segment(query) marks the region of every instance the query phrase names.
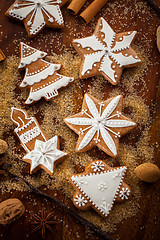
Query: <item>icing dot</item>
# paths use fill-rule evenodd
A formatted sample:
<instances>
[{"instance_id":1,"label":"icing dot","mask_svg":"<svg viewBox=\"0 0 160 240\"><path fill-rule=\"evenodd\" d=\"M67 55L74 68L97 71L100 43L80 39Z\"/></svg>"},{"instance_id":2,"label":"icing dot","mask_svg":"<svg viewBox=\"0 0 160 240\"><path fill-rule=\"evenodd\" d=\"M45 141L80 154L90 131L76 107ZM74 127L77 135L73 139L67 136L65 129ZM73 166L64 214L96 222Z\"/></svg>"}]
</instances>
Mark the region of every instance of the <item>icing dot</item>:
<instances>
[{"instance_id":1,"label":"icing dot","mask_svg":"<svg viewBox=\"0 0 160 240\"><path fill-rule=\"evenodd\" d=\"M125 54L126 58L128 55L129 54Z\"/></svg>"},{"instance_id":2,"label":"icing dot","mask_svg":"<svg viewBox=\"0 0 160 240\"><path fill-rule=\"evenodd\" d=\"M117 75L114 76L117 77Z\"/></svg>"},{"instance_id":3,"label":"icing dot","mask_svg":"<svg viewBox=\"0 0 160 240\"><path fill-rule=\"evenodd\" d=\"M15 4L14 7L17 8L18 6L18 4Z\"/></svg>"},{"instance_id":4,"label":"icing dot","mask_svg":"<svg viewBox=\"0 0 160 240\"><path fill-rule=\"evenodd\" d=\"M32 22L30 21L28 21L27 24L27 26L31 26Z\"/></svg>"},{"instance_id":5,"label":"icing dot","mask_svg":"<svg viewBox=\"0 0 160 240\"><path fill-rule=\"evenodd\" d=\"M112 67L114 70L115 66L115 65L113 65Z\"/></svg>"},{"instance_id":6,"label":"icing dot","mask_svg":"<svg viewBox=\"0 0 160 240\"><path fill-rule=\"evenodd\" d=\"M89 46L87 49L88 50L90 50Z\"/></svg>"},{"instance_id":7,"label":"icing dot","mask_svg":"<svg viewBox=\"0 0 160 240\"><path fill-rule=\"evenodd\" d=\"M135 56L135 59L138 59L138 56Z\"/></svg>"},{"instance_id":8,"label":"icing dot","mask_svg":"<svg viewBox=\"0 0 160 240\"><path fill-rule=\"evenodd\" d=\"M131 34L131 32L128 32L128 34Z\"/></svg>"},{"instance_id":9,"label":"icing dot","mask_svg":"<svg viewBox=\"0 0 160 240\"><path fill-rule=\"evenodd\" d=\"M118 40L122 40L123 38L122 37Z\"/></svg>"},{"instance_id":10,"label":"icing dot","mask_svg":"<svg viewBox=\"0 0 160 240\"><path fill-rule=\"evenodd\" d=\"M88 69L87 73L89 74L90 72Z\"/></svg>"},{"instance_id":11,"label":"icing dot","mask_svg":"<svg viewBox=\"0 0 160 240\"><path fill-rule=\"evenodd\" d=\"M53 23L53 18L49 18L49 20L48 18L49 22Z\"/></svg>"}]
</instances>

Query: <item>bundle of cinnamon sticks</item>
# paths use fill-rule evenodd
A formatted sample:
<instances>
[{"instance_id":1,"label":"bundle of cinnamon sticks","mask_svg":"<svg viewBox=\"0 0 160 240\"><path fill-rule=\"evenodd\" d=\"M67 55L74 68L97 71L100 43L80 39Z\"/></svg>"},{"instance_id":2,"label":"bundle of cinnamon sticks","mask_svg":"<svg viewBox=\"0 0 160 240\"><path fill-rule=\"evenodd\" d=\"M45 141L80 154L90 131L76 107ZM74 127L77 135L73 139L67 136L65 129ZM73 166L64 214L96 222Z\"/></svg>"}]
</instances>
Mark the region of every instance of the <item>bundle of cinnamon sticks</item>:
<instances>
[{"instance_id":1,"label":"bundle of cinnamon sticks","mask_svg":"<svg viewBox=\"0 0 160 240\"><path fill-rule=\"evenodd\" d=\"M100 10L108 1L109 0L93 0L93 2L79 15L87 22L85 23L89 23L92 19ZM72 0L72 1L68 7L68 10L75 15L77 14L86 2L88 0Z\"/></svg>"}]
</instances>

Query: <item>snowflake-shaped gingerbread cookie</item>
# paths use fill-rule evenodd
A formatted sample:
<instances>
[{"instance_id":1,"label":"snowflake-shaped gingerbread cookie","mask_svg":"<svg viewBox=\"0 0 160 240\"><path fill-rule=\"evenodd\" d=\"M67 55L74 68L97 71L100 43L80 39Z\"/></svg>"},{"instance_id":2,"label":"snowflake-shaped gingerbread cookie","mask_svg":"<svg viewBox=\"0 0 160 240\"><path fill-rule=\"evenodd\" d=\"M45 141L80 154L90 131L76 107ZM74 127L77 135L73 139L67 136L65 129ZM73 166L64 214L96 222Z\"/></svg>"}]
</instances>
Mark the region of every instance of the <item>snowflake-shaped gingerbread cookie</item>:
<instances>
[{"instance_id":1,"label":"snowflake-shaped gingerbread cookie","mask_svg":"<svg viewBox=\"0 0 160 240\"><path fill-rule=\"evenodd\" d=\"M73 175L70 179L71 184L72 184L76 191L73 197L73 202L76 207L80 209L85 210L92 208L96 210L99 214L106 217L110 212L115 201L122 202L129 199L131 195L131 190L129 186L123 181L124 176L127 169L125 166L120 167L112 168L103 161L101 160L97 160L92 162L87 165L84 172L79 174ZM95 172L95 164L101 166L105 167L100 172L98 168ZM83 178L83 184L82 180Z\"/></svg>"},{"instance_id":2,"label":"snowflake-shaped gingerbread cookie","mask_svg":"<svg viewBox=\"0 0 160 240\"><path fill-rule=\"evenodd\" d=\"M64 23L60 8L60 4L63 2L60 0L16 0L12 6L7 10L6 15L7 16L13 19L24 22L25 27L27 32L30 37L33 37L39 33L45 26L49 27L58 28L62 28L64 27Z\"/></svg>"},{"instance_id":3,"label":"snowflake-shaped gingerbread cookie","mask_svg":"<svg viewBox=\"0 0 160 240\"><path fill-rule=\"evenodd\" d=\"M79 135L79 138L76 147L76 152L83 152L89 150L95 146L97 146L109 155L113 157L117 156L119 145L119 139L122 135L126 134L136 127L136 124L128 118L122 115L122 107L123 97L120 95L102 102L98 100L89 94L85 94L84 98L81 112L70 117L65 118L65 123L74 131ZM95 161L95 166L93 166L93 172L95 168L96 169L103 170L103 164L99 163L98 162L98 166Z\"/></svg>"},{"instance_id":4,"label":"snowflake-shaped gingerbread cookie","mask_svg":"<svg viewBox=\"0 0 160 240\"><path fill-rule=\"evenodd\" d=\"M101 17L98 22L95 30L93 35L85 38L77 39L73 40L73 45L83 60L80 70L80 78L82 79L97 75L103 75L111 84L116 85L118 82L121 76L123 68L135 66L141 63L141 61L134 50L130 46L134 39L137 31L130 31L117 34L115 33L105 20Z\"/></svg>"}]
</instances>

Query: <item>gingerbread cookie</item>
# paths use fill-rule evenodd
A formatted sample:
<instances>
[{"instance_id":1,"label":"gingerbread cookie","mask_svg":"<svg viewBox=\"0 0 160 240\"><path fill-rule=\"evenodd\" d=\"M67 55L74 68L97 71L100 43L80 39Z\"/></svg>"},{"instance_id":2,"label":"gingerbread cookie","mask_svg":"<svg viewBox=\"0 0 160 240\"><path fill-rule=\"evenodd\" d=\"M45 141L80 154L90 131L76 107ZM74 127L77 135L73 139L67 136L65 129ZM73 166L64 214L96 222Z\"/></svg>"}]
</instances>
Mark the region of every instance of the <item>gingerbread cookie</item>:
<instances>
[{"instance_id":1,"label":"gingerbread cookie","mask_svg":"<svg viewBox=\"0 0 160 240\"><path fill-rule=\"evenodd\" d=\"M79 135L78 141L76 147L76 152L83 152L89 150L95 146L97 146L110 156L116 157L118 153L119 143L119 139L122 135L126 134L136 127L136 123L133 122L128 118L122 115L122 111L123 95L116 96L118 97L111 98L103 102L98 100L89 94L85 94L84 98L81 112L72 116L68 117L64 119L65 123L74 131Z\"/></svg>"},{"instance_id":2,"label":"gingerbread cookie","mask_svg":"<svg viewBox=\"0 0 160 240\"><path fill-rule=\"evenodd\" d=\"M124 176L127 169L125 166L112 168L103 161L101 160L95 160L87 165L84 172L79 174L73 175L70 179L71 184L72 184L76 191L73 197L73 202L76 207L80 209L85 210L92 208L96 210L101 216L107 216L111 210L113 205L115 201L122 202L129 199L131 195L131 190L129 186L123 181Z\"/></svg>"},{"instance_id":3,"label":"gingerbread cookie","mask_svg":"<svg viewBox=\"0 0 160 240\"><path fill-rule=\"evenodd\" d=\"M33 37L37 35L45 26L53 28L62 28L64 27L64 23L62 15L60 8L60 4L63 2L60 0L53 0L55 1L49 0L16 0L7 11L5 15L13 19L24 23L27 32L29 37Z\"/></svg>"},{"instance_id":4,"label":"gingerbread cookie","mask_svg":"<svg viewBox=\"0 0 160 240\"><path fill-rule=\"evenodd\" d=\"M130 67L138 65L141 61L134 50L130 46L134 39L137 31L132 31L116 34L104 19L100 18L98 22L95 30L92 36L84 38L78 39L73 40L73 45L83 60L80 70L80 78L82 79L101 74L107 80L112 84L115 85L117 84L121 76L123 68Z\"/></svg>"},{"instance_id":5,"label":"gingerbread cookie","mask_svg":"<svg viewBox=\"0 0 160 240\"><path fill-rule=\"evenodd\" d=\"M48 173L52 175L54 174L54 170L56 165L62 161L68 154L64 152L59 150L60 149L58 137L56 136L52 137L49 141L47 138L40 127L36 119L37 118L31 117L29 118L28 114L24 110L16 108L12 108L11 117L12 120L18 127L14 130L27 154L23 157L23 161L24 161L31 164L30 173L31 174L35 172L40 169L43 169Z\"/></svg>"},{"instance_id":6,"label":"gingerbread cookie","mask_svg":"<svg viewBox=\"0 0 160 240\"><path fill-rule=\"evenodd\" d=\"M19 66L18 68L21 69L25 68L26 71L25 76L21 84L20 83L20 88L30 88L30 92L28 98L25 103L26 104L31 104L39 100L43 97L48 101L52 99L58 95L58 89L65 87L75 80L74 79L74 78L64 76L57 73L57 71L61 68L62 64L52 64L42 59L43 58L48 54L46 53L38 50L27 45L22 42L20 43L21 51L21 56Z\"/></svg>"}]
</instances>

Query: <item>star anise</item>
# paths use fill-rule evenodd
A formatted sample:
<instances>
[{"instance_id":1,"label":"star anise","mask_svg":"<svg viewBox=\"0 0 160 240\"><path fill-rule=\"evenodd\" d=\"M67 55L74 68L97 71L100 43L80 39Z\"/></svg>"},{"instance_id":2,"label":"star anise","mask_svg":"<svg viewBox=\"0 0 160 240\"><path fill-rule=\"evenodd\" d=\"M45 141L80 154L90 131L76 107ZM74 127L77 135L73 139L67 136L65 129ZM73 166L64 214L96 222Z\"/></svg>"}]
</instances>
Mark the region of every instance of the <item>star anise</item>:
<instances>
[{"instance_id":1,"label":"star anise","mask_svg":"<svg viewBox=\"0 0 160 240\"><path fill-rule=\"evenodd\" d=\"M33 217L35 220L35 222L32 222L32 224L37 225L34 230L35 231L37 231L41 229L42 235L43 240L45 237L46 228L53 233L54 233L53 229L50 226L50 225L58 223L59 222L56 222L52 220L50 220L50 219L53 214L53 212L47 215L46 214L44 210L44 208L42 208L41 214L40 216L36 214L33 215Z\"/></svg>"}]
</instances>

